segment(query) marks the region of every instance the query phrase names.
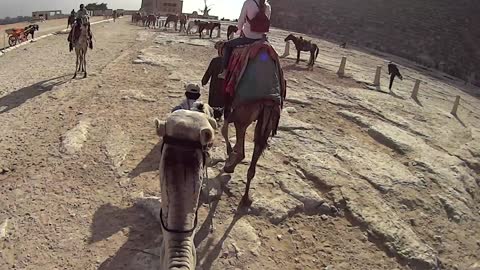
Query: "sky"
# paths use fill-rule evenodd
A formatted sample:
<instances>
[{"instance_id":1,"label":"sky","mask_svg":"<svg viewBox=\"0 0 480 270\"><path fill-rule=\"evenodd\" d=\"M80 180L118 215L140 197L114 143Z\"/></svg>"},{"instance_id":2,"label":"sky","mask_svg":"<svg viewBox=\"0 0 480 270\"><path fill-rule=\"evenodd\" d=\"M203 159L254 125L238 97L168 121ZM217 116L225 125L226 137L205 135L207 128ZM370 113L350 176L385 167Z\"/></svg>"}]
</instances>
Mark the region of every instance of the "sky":
<instances>
[{"instance_id":1,"label":"sky","mask_svg":"<svg viewBox=\"0 0 480 270\"><path fill-rule=\"evenodd\" d=\"M104 3L108 3L108 7L114 9L131 9L136 10L140 8L141 0L81 0L0 0L0 18L8 17L25 16L31 16L31 11L50 10L55 10L59 9L69 13L73 8L77 9L81 3L87 4L91 2ZM226 18L235 19L239 16L242 5L245 0L207 0L208 5L213 5L210 14ZM184 12L191 12L199 9L203 10L204 4L204 0L184 0Z\"/></svg>"}]
</instances>

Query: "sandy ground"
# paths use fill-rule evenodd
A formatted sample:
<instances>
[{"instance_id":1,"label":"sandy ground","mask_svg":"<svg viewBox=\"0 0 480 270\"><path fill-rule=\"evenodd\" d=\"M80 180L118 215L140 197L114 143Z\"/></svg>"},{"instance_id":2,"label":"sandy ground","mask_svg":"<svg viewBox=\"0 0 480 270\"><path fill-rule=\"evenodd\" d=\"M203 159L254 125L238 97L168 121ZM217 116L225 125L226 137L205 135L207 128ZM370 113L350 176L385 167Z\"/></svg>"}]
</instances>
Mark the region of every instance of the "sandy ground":
<instances>
[{"instance_id":1,"label":"sandy ground","mask_svg":"<svg viewBox=\"0 0 480 270\"><path fill-rule=\"evenodd\" d=\"M479 99L467 93L479 90L398 59L406 80L396 83L393 93L368 89L377 65L385 65L385 59L352 49L342 49L331 43L318 40L321 51L315 71L307 71L304 62L296 66L291 57L282 61L289 86L288 98L279 133L260 162L253 188L254 203L250 209L237 209L244 187L248 163L241 164L234 175L221 175L225 148L218 135L212 155L220 162L209 170L211 195L215 200L210 209L205 203L200 210L200 221L196 239L199 269L478 269L480 262L480 207ZM144 29L130 24L126 17L118 22L95 25L93 29L96 39L95 49L87 54L89 78L72 80L75 56L69 52L64 34L50 37L0 56L0 217L0 269L157 269L160 227L150 215L134 203L139 197L159 194L158 172L159 146L153 123L155 117L164 118L173 106L181 101L185 82L199 82L214 52L213 45L215 41ZM286 32L274 29L271 36L272 43L282 54ZM417 103L409 98L415 78L422 78L421 95ZM340 78L335 74L342 55L348 56L347 78ZM458 117L449 114L456 95L463 97ZM213 234L208 234L208 224L214 211L216 228ZM388 77L383 70L382 85L386 85ZM246 145L250 156L252 144Z\"/></svg>"}]
</instances>

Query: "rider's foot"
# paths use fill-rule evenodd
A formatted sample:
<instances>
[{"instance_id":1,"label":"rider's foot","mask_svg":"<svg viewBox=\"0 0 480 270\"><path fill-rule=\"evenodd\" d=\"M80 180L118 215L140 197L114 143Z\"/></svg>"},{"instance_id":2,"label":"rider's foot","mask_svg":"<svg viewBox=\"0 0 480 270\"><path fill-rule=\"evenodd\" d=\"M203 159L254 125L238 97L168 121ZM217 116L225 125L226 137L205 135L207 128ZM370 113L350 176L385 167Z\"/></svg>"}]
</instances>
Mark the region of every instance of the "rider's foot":
<instances>
[{"instance_id":1,"label":"rider's foot","mask_svg":"<svg viewBox=\"0 0 480 270\"><path fill-rule=\"evenodd\" d=\"M73 51L73 44L71 43L69 43L69 48L70 52Z\"/></svg>"},{"instance_id":2,"label":"rider's foot","mask_svg":"<svg viewBox=\"0 0 480 270\"><path fill-rule=\"evenodd\" d=\"M222 73L221 72L218 76L218 78L223 79L225 79L227 74L227 70L223 70Z\"/></svg>"},{"instance_id":3,"label":"rider's foot","mask_svg":"<svg viewBox=\"0 0 480 270\"><path fill-rule=\"evenodd\" d=\"M93 42L90 42L89 47L92 51L93 49Z\"/></svg>"}]
</instances>

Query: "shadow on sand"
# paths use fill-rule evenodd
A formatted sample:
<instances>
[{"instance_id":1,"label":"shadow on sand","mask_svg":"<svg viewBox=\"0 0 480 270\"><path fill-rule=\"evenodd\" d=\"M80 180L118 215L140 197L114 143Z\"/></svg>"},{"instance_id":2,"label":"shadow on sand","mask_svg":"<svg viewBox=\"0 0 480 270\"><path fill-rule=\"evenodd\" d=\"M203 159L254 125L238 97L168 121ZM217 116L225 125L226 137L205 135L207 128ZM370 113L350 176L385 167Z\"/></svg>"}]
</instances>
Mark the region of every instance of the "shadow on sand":
<instances>
[{"instance_id":1,"label":"shadow on sand","mask_svg":"<svg viewBox=\"0 0 480 270\"><path fill-rule=\"evenodd\" d=\"M71 80L68 75L61 76L39 82L10 93L5 96L0 97L0 114L7 112L11 110L20 106L29 100L34 98L47 92L52 90L54 87L62 85Z\"/></svg>"},{"instance_id":2,"label":"shadow on sand","mask_svg":"<svg viewBox=\"0 0 480 270\"><path fill-rule=\"evenodd\" d=\"M160 227L151 216L142 214L143 210L139 207L135 206L124 209L108 204L104 204L95 212L91 228L91 237L88 242L92 244L106 239L128 228L130 232L124 232L129 238L116 253L101 264L98 269L103 270L137 269L134 265L134 261L138 253L145 253L154 258L156 254L150 254L145 250L156 248L156 240L159 236L161 231Z\"/></svg>"}]
</instances>

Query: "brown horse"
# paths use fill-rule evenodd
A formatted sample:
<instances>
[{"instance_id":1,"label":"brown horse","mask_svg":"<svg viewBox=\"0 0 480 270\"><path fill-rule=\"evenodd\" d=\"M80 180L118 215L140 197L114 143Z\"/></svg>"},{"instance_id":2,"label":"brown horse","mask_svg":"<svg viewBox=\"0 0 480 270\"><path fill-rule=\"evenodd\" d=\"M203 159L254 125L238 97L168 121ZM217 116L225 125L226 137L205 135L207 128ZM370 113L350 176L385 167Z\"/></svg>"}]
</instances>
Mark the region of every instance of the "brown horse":
<instances>
[{"instance_id":1,"label":"brown horse","mask_svg":"<svg viewBox=\"0 0 480 270\"><path fill-rule=\"evenodd\" d=\"M212 34L214 29L218 27L219 31L221 28L221 24L217 22L209 22L197 21L196 24L198 26L198 30L200 38L202 38L202 34L204 30L206 30L210 32L209 37L212 38Z\"/></svg>"},{"instance_id":2,"label":"brown horse","mask_svg":"<svg viewBox=\"0 0 480 270\"><path fill-rule=\"evenodd\" d=\"M168 15L165 24L165 28L166 26L167 28L172 21L175 25L175 31L177 31L177 27L179 21L180 23L180 31L181 33L183 29L186 33L187 31L186 26L188 18L187 17L185 14L180 14L182 15Z\"/></svg>"},{"instance_id":3,"label":"brown horse","mask_svg":"<svg viewBox=\"0 0 480 270\"><path fill-rule=\"evenodd\" d=\"M232 39L234 34L238 31L238 27L234 25L230 25L229 27L228 25L227 34L227 38L228 40Z\"/></svg>"},{"instance_id":4,"label":"brown horse","mask_svg":"<svg viewBox=\"0 0 480 270\"><path fill-rule=\"evenodd\" d=\"M144 26L149 28L153 27L151 28L155 29L157 20L157 17L155 15L151 14L147 16L147 19Z\"/></svg>"},{"instance_id":5,"label":"brown horse","mask_svg":"<svg viewBox=\"0 0 480 270\"><path fill-rule=\"evenodd\" d=\"M32 39L34 39L34 35L35 31L39 31L39 26L37 24L34 24L30 25L24 28L24 34L27 39L30 34L32 37Z\"/></svg>"},{"instance_id":6,"label":"brown horse","mask_svg":"<svg viewBox=\"0 0 480 270\"><path fill-rule=\"evenodd\" d=\"M311 41L304 40L302 37L298 38L296 37L292 34L291 34L285 38L285 42L292 41L295 45L297 52L297 59L296 63L298 64L300 60L300 55L302 51L309 52L310 52L310 59L307 65L308 66L313 67L318 56L319 52L319 47Z\"/></svg>"}]
</instances>

